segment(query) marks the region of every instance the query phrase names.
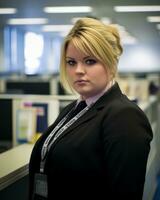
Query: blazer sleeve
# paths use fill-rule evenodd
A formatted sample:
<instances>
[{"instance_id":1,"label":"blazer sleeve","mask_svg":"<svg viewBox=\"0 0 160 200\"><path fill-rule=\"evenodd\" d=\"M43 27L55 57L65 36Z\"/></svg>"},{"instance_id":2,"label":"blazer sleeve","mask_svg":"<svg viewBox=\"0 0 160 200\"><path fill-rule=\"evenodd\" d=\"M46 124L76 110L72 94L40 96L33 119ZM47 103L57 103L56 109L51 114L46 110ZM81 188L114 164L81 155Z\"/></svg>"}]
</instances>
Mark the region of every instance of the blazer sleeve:
<instances>
[{"instance_id":1,"label":"blazer sleeve","mask_svg":"<svg viewBox=\"0 0 160 200\"><path fill-rule=\"evenodd\" d=\"M127 107L129 108L120 109L104 118L103 124L102 139L104 148L105 156L105 162L107 177L107 185L109 188L111 199L116 199L116 197L120 197L124 200L138 200L142 199L144 183L145 179L146 168L148 155L150 150L150 142L152 138L152 131L149 123L146 117L142 111L133 107Z\"/></svg>"}]
</instances>

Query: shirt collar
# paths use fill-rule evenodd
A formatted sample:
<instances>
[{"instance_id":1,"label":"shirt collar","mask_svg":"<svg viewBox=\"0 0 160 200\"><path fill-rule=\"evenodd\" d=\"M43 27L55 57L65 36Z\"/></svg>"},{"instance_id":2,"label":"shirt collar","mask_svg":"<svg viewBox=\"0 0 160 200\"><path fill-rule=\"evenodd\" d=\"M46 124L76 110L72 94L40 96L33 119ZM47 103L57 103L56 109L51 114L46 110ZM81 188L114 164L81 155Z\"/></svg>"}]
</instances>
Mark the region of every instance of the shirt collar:
<instances>
[{"instance_id":1,"label":"shirt collar","mask_svg":"<svg viewBox=\"0 0 160 200\"><path fill-rule=\"evenodd\" d=\"M96 95L88 98L85 100L87 105L87 106L91 105L91 104L96 102L102 95L103 97L103 94L109 90L115 83L115 80L111 80L107 85L105 89ZM81 96L77 101L77 105L81 100L82 102L82 100Z\"/></svg>"}]
</instances>

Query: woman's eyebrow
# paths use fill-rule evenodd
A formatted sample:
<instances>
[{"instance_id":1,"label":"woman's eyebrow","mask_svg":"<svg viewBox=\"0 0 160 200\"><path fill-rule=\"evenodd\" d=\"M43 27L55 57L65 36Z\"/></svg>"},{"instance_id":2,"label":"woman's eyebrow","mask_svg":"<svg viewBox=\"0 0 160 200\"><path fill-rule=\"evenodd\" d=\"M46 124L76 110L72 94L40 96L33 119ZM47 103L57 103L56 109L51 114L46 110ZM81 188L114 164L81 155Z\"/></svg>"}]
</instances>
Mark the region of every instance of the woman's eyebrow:
<instances>
[{"instance_id":1,"label":"woman's eyebrow","mask_svg":"<svg viewBox=\"0 0 160 200\"><path fill-rule=\"evenodd\" d=\"M69 56L66 56L67 59L75 59Z\"/></svg>"},{"instance_id":2,"label":"woman's eyebrow","mask_svg":"<svg viewBox=\"0 0 160 200\"><path fill-rule=\"evenodd\" d=\"M88 58L91 58L91 56L87 56L82 59L84 60Z\"/></svg>"},{"instance_id":3,"label":"woman's eyebrow","mask_svg":"<svg viewBox=\"0 0 160 200\"><path fill-rule=\"evenodd\" d=\"M93 57L91 56L87 56L83 57L83 60ZM75 58L68 56L66 56L66 59L75 59Z\"/></svg>"}]
</instances>

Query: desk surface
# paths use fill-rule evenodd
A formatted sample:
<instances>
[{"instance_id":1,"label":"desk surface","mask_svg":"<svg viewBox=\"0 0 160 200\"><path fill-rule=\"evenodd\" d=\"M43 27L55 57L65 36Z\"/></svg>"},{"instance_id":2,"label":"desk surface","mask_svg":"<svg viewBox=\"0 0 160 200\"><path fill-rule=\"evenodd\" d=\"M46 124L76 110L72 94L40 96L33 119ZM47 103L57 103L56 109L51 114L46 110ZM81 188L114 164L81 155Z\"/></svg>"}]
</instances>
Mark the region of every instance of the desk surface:
<instances>
[{"instance_id":1,"label":"desk surface","mask_svg":"<svg viewBox=\"0 0 160 200\"><path fill-rule=\"evenodd\" d=\"M28 171L28 165L31 153L33 146L32 144L24 144L13 148L5 152L0 154L0 190L6 187L20 178L26 175Z\"/></svg>"}]
</instances>

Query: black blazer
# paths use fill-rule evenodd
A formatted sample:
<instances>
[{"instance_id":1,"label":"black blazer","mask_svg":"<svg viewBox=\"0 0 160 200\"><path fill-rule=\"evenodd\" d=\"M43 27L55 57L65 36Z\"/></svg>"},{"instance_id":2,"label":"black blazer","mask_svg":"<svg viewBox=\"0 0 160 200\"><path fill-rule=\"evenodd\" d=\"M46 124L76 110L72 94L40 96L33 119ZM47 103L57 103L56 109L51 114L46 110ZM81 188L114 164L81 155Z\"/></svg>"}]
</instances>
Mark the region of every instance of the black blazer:
<instances>
[{"instance_id":1,"label":"black blazer","mask_svg":"<svg viewBox=\"0 0 160 200\"><path fill-rule=\"evenodd\" d=\"M138 200L142 199L143 189L145 178L147 160L150 149L150 142L152 138L152 131L148 120L143 112L136 104L132 102L124 95L122 93L117 83L113 87L108 90L93 106L91 109L80 118L59 137L52 147L48 154L45 168L45 172L48 177L48 200L60 199L62 194L67 199L90 199L97 196L97 199L102 199L109 200L122 198L124 200ZM34 147L31 157L29 167L29 185L30 189L29 193L31 198L33 191L34 174L39 171L40 159L40 153L42 145L45 139L51 131L57 124L71 109L75 105L76 101L74 101L61 112L57 119L48 129L37 142ZM35 197L34 200L41 199L40 197Z\"/></svg>"}]
</instances>

